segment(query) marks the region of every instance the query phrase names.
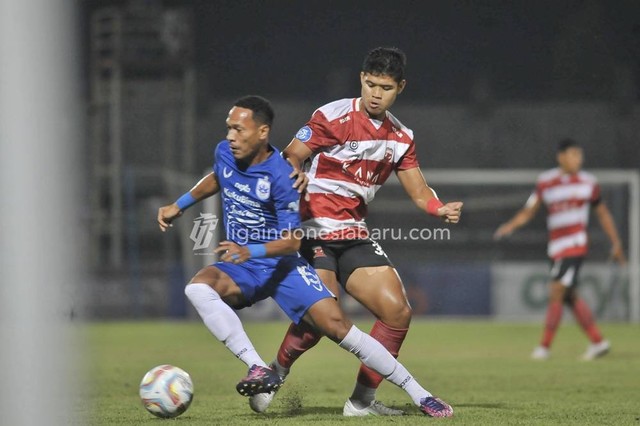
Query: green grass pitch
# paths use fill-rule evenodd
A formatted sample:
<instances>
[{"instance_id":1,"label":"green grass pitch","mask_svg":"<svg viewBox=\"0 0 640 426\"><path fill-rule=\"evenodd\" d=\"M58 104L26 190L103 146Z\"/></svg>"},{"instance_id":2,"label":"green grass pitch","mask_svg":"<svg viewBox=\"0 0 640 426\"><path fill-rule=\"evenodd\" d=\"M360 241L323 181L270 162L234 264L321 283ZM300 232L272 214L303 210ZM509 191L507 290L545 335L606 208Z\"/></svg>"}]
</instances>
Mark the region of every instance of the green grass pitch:
<instances>
[{"instance_id":1,"label":"green grass pitch","mask_svg":"<svg viewBox=\"0 0 640 426\"><path fill-rule=\"evenodd\" d=\"M407 415L400 418L344 418L341 414L344 402L351 392L358 366L358 360L326 339L300 359L267 413L259 416L250 410L247 399L236 393L235 384L246 372L246 366L230 354L199 322L137 322L95 323L86 325L87 347L86 401L77 409L84 425L159 425L167 423L181 425L324 425L347 424L378 425L412 425L438 422L456 425L640 425L640 329L637 325L619 324L604 324L601 329L612 342L612 353L591 363L577 360L587 347L587 340L573 323L562 324L556 338L551 359L546 362L531 361L528 357L540 334L542 324L512 324L483 321L447 321L415 319L401 352L400 360L425 387L454 406L455 417L450 419L431 419L419 413L404 392L387 382L382 383L377 397L388 405L406 410ZM175 364L191 373L195 388L194 401L187 412L172 421L159 419L144 411L138 396L138 385L146 370L163 363ZM288 324L280 322L244 324L259 353L268 363L273 358ZM370 330L371 322L357 322L363 330Z\"/></svg>"}]
</instances>

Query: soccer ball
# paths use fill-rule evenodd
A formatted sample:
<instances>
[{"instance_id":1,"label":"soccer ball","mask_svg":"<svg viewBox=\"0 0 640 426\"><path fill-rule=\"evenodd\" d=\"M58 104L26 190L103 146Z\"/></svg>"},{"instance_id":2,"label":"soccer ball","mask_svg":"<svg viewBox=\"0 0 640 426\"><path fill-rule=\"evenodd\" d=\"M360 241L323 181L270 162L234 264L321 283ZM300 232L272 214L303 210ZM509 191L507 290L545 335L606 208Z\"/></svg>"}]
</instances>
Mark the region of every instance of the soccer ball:
<instances>
[{"instance_id":1,"label":"soccer ball","mask_svg":"<svg viewBox=\"0 0 640 426\"><path fill-rule=\"evenodd\" d=\"M191 403L193 398L193 383L188 373L177 367L170 365L160 365L152 369L145 374L140 384L140 397L146 410L158 417L165 418L171 418L176 417L185 412Z\"/></svg>"}]
</instances>

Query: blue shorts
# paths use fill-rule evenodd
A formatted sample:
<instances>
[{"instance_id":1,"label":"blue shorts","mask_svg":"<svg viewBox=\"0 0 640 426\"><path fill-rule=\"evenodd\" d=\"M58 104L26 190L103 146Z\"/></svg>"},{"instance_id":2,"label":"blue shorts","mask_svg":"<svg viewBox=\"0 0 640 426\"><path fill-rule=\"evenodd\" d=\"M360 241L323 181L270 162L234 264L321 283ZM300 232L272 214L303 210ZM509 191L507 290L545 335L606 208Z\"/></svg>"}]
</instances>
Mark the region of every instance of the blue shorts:
<instances>
[{"instance_id":1,"label":"blue shorts","mask_svg":"<svg viewBox=\"0 0 640 426\"><path fill-rule=\"evenodd\" d=\"M302 257L290 256L280 257L274 267L267 267L261 262L256 262L251 260L238 264L223 262L217 262L212 265L228 275L240 288L247 303L245 307L269 297L273 298L280 307L294 323L299 323L309 308L318 301L325 298L335 297L324 285L312 267Z\"/></svg>"}]
</instances>

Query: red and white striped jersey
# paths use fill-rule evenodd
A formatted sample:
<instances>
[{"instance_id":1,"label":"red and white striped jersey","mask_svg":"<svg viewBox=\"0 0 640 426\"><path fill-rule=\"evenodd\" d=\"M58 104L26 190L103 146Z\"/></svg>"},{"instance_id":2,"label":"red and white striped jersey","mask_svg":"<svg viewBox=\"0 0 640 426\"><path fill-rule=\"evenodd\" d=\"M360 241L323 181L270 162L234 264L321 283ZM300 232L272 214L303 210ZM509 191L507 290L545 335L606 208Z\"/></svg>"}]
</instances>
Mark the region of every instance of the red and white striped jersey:
<instances>
[{"instance_id":1,"label":"red and white striped jersey","mask_svg":"<svg viewBox=\"0 0 640 426\"><path fill-rule=\"evenodd\" d=\"M360 98L339 100L323 106L315 111L308 123L297 132L296 137L312 150L312 154L305 167L309 180L307 195L301 201L302 224L308 237L332 240L366 238L368 234L365 218L367 214L367 204L372 201L377 191L394 170L403 170L419 167L415 152L412 130L408 129L388 111L383 121L369 118L367 114L360 110Z\"/></svg>"},{"instance_id":2,"label":"red and white striped jersey","mask_svg":"<svg viewBox=\"0 0 640 426\"><path fill-rule=\"evenodd\" d=\"M586 255L588 250L587 228L589 219L590 207L600 202L600 188L596 178L592 174L582 171L572 175L566 174L559 167L542 173L538 178L535 191L530 201L540 199L547 208L547 227L549 232L548 255L553 259Z\"/></svg>"}]
</instances>

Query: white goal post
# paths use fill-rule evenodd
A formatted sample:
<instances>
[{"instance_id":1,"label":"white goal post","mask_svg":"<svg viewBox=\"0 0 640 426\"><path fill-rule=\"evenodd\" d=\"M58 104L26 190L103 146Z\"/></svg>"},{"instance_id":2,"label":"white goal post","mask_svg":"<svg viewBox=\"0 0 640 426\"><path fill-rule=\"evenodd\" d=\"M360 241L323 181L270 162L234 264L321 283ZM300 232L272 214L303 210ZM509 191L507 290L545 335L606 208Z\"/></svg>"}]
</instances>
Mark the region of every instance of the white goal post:
<instances>
[{"instance_id":1,"label":"white goal post","mask_svg":"<svg viewBox=\"0 0 640 426\"><path fill-rule=\"evenodd\" d=\"M589 172L595 175L601 184L619 184L628 185L628 228L629 232L628 239L629 244L628 255L630 321L640 323L640 172L633 170L599 169L589 169ZM429 184L437 190L438 185L502 185L506 186L519 184L524 185L529 184L533 187L538 176L543 170L529 169L425 169L423 172ZM398 183L397 179L390 179L389 183L393 182Z\"/></svg>"}]
</instances>

